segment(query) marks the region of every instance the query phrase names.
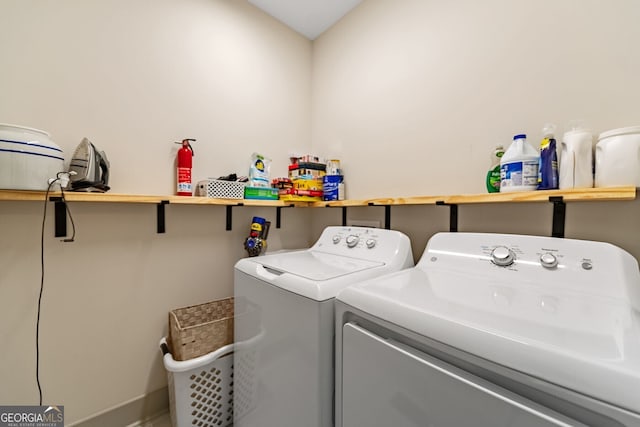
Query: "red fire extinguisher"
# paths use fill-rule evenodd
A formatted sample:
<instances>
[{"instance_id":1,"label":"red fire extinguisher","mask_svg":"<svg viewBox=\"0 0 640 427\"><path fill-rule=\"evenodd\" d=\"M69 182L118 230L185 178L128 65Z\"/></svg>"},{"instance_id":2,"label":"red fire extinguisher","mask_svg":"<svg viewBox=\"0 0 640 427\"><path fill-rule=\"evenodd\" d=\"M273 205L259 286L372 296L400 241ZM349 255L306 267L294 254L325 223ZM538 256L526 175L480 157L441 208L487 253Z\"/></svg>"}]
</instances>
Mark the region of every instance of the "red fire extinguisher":
<instances>
[{"instance_id":1,"label":"red fire extinguisher","mask_svg":"<svg viewBox=\"0 0 640 427\"><path fill-rule=\"evenodd\" d=\"M192 157L194 156L194 152L190 142L195 142L195 139L184 139L180 142L175 143L183 146L178 150L177 157L177 195L184 196L193 196L192 181Z\"/></svg>"}]
</instances>

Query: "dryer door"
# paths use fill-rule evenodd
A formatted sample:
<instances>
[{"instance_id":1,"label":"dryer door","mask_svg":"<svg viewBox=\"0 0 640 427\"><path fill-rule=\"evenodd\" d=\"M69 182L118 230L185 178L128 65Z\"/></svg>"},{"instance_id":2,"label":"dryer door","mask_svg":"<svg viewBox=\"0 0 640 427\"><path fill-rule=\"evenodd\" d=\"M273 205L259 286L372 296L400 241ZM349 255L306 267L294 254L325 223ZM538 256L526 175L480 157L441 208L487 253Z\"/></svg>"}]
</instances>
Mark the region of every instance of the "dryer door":
<instances>
[{"instance_id":1,"label":"dryer door","mask_svg":"<svg viewBox=\"0 0 640 427\"><path fill-rule=\"evenodd\" d=\"M486 426L498 427L585 426L580 423L415 349L393 340L382 338L353 323L343 325L342 427L422 427L426 426L443 427Z\"/></svg>"}]
</instances>

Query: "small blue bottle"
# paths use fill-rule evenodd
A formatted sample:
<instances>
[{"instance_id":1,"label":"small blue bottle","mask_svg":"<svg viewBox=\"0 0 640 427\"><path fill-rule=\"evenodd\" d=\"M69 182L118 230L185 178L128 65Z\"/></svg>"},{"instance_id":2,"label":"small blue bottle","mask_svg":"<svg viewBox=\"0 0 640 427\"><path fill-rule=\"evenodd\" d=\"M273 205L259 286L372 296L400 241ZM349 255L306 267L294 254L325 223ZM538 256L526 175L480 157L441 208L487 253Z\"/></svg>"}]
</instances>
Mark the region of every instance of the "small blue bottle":
<instances>
[{"instance_id":1,"label":"small blue bottle","mask_svg":"<svg viewBox=\"0 0 640 427\"><path fill-rule=\"evenodd\" d=\"M538 183L537 190L543 190L558 189L559 185L558 162L555 135L555 125L551 124L546 124L543 128L543 138L540 144L540 153L538 173Z\"/></svg>"}]
</instances>

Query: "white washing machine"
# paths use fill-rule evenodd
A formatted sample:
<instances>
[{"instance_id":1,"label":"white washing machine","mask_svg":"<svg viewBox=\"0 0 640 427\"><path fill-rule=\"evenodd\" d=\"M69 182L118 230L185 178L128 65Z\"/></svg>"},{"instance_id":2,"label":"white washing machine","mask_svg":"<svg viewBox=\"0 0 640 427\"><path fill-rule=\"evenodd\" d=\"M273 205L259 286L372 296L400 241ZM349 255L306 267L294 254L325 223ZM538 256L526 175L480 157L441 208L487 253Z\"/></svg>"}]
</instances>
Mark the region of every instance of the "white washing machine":
<instances>
[{"instance_id":1,"label":"white washing machine","mask_svg":"<svg viewBox=\"0 0 640 427\"><path fill-rule=\"evenodd\" d=\"M366 281L338 293L336 304L336 427L419 427L584 426L640 426L640 277L637 261L625 251L607 243L527 236L469 233L441 233L432 237L416 267L377 279Z\"/></svg>"},{"instance_id":2,"label":"white washing machine","mask_svg":"<svg viewBox=\"0 0 640 427\"><path fill-rule=\"evenodd\" d=\"M235 299L234 412L234 427L333 427L334 365L334 298L338 291L357 282L414 266L410 242L406 235L392 230L352 227L327 227L314 245L304 250L242 259L235 265L234 288Z\"/></svg>"}]
</instances>

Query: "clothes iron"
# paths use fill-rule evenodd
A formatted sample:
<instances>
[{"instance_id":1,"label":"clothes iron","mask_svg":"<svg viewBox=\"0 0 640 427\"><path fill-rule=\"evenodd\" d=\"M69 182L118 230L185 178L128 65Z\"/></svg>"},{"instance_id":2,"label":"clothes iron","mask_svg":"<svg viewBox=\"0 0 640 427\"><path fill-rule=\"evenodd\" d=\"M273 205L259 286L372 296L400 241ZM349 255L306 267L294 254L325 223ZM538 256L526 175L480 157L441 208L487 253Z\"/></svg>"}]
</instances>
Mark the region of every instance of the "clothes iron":
<instances>
[{"instance_id":1,"label":"clothes iron","mask_svg":"<svg viewBox=\"0 0 640 427\"><path fill-rule=\"evenodd\" d=\"M75 191L100 192L106 192L111 188L108 186L109 172L109 163L104 151L98 151L94 145L87 138L83 138L73 154L69 167L69 172L76 172L71 175L70 190Z\"/></svg>"}]
</instances>

